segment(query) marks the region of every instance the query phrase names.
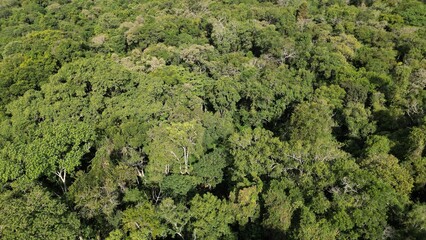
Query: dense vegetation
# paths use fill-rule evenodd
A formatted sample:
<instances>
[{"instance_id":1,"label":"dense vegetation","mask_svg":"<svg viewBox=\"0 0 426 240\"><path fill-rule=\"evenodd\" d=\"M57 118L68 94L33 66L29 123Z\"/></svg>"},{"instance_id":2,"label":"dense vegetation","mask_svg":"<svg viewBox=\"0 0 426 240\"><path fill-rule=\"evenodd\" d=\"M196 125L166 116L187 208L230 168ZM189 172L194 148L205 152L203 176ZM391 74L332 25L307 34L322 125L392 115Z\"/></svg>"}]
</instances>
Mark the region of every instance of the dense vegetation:
<instances>
[{"instance_id":1,"label":"dense vegetation","mask_svg":"<svg viewBox=\"0 0 426 240\"><path fill-rule=\"evenodd\" d=\"M426 239L426 26L426 4L419 0L223 0L219 1L207 0L0 0L0 239L337 239Z\"/></svg>"}]
</instances>

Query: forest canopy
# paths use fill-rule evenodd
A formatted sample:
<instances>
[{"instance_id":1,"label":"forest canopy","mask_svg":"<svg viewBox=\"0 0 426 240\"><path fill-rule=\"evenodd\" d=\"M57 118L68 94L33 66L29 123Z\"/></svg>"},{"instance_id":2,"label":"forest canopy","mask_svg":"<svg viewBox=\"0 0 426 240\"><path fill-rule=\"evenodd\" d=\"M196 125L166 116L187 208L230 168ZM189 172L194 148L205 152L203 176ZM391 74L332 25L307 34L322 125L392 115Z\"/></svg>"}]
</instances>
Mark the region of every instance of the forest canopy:
<instances>
[{"instance_id":1,"label":"forest canopy","mask_svg":"<svg viewBox=\"0 0 426 240\"><path fill-rule=\"evenodd\" d=\"M426 239L426 2L417 0L195 0L1 0L0 6L0 239L385 239Z\"/></svg>"}]
</instances>

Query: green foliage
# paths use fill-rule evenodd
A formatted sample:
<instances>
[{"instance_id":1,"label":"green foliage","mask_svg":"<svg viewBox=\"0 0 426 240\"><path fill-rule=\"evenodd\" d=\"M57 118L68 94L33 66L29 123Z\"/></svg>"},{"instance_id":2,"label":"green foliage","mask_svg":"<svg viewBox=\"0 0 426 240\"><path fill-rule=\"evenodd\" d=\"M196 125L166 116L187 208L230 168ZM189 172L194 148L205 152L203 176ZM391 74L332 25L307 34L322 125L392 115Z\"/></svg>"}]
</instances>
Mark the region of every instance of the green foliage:
<instances>
[{"instance_id":1,"label":"green foliage","mask_svg":"<svg viewBox=\"0 0 426 240\"><path fill-rule=\"evenodd\" d=\"M387 182L394 187L396 191L400 194L401 198L406 198L411 191L413 185L413 181L407 170L401 167L398 163L398 159L391 155L383 154L378 154L369 157L361 162L360 166L364 167L369 170L376 175L385 182Z\"/></svg>"},{"instance_id":2,"label":"green foliage","mask_svg":"<svg viewBox=\"0 0 426 240\"><path fill-rule=\"evenodd\" d=\"M83 236L85 227L81 225L77 215L69 210L65 204L58 199L54 199L47 190L39 186L28 186L21 189L17 188L10 190L2 190L0 194L0 222L1 224L0 235L2 239L57 239L73 239Z\"/></svg>"},{"instance_id":3,"label":"green foliage","mask_svg":"<svg viewBox=\"0 0 426 240\"><path fill-rule=\"evenodd\" d=\"M425 26L426 19L425 10L425 4L419 1L406 1L398 7L399 9L398 8L399 15L401 15L408 24L416 26Z\"/></svg>"},{"instance_id":4,"label":"green foliage","mask_svg":"<svg viewBox=\"0 0 426 240\"><path fill-rule=\"evenodd\" d=\"M204 188L214 188L223 181L224 173L224 168L228 166L227 159L228 157L222 149L216 148L210 153L204 155L198 162L194 163L193 168L194 175L198 177L198 179Z\"/></svg>"},{"instance_id":5,"label":"green foliage","mask_svg":"<svg viewBox=\"0 0 426 240\"><path fill-rule=\"evenodd\" d=\"M385 136L373 135L367 139L366 144L366 151L367 155L371 155L373 156L377 154L388 154L392 146L392 142Z\"/></svg>"},{"instance_id":6,"label":"green foliage","mask_svg":"<svg viewBox=\"0 0 426 240\"><path fill-rule=\"evenodd\" d=\"M190 213L192 220L190 226L193 238L212 239L224 238L231 239L234 237L229 225L234 222L234 218L226 202L217 198L213 195L209 193L202 196L197 195L191 200Z\"/></svg>"},{"instance_id":7,"label":"green foliage","mask_svg":"<svg viewBox=\"0 0 426 240\"><path fill-rule=\"evenodd\" d=\"M306 208L301 208L300 225L299 230L294 236L295 238L300 239L336 239L338 234L338 230L334 228L324 219L317 219L313 213Z\"/></svg>"},{"instance_id":8,"label":"green foliage","mask_svg":"<svg viewBox=\"0 0 426 240\"><path fill-rule=\"evenodd\" d=\"M279 239L285 237L291 226L292 222L293 216L295 212L303 203L303 197L300 189L296 188L294 182L290 181L277 181L275 180L271 182L270 189L266 192L264 197L265 201L265 205L267 208L266 216L263 223L266 227L272 231L270 238Z\"/></svg>"},{"instance_id":9,"label":"green foliage","mask_svg":"<svg viewBox=\"0 0 426 240\"><path fill-rule=\"evenodd\" d=\"M191 164L203 154L202 142L204 131L203 127L194 120L190 122L165 124L154 128L149 132L149 135L152 139L146 150L150 159L147 168L151 175L148 177L154 182L160 182L164 176L170 173L181 174L189 174L193 171Z\"/></svg>"},{"instance_id":10,"label":"green foliage","mask_svg":"<svg viewBox=\"0 0 426 240\"><path fill-rule=\"evenodd\" d=\"M239 224L239 225L243 226L250 222L254 222L259 216L260 211L259 192L261 192L261 187L255 186L250 186L252 187L242 188L237 191L231 192L230 196L230 200L232 203L231 208L234 213L235 219Z\"/></svg>"},{"instance_id":11,"label":"green foliage","mask_svg":"<svg viewBox=\"0 0 426 240\"><path fill-rule=\"evenodd\" d=\"M276 169L276 166L280 161L278 149L281 147L281 142L276 138L272 138L272 133L264 129L259 128L253 129L246 128L239 134L235 134L230 137L231 148L230 150L234 159L235 177L239 184L237 185L249 185L254 182L259 183L261 176L274 174L274 171L280 171Z\"/></svg>"},{"instance_id":12,"label":"green foliage","mask_svg":"<svg viewBox=\"0 0 426 240\"><path fill-rule=\"evenodd\" d=\"M100 0L95 1L73 0L2 0L0 4L0 189L0 239L367 239L424 239L424 197L426 182L426 69L425 3L418 0L309 0L235 0L212 1L178 0L174 1Z\"/></svg>"},{"instance_id":13,"label":"green foliage","mask_svg":"<svg viewBox=\"0 0 426 240\"><path fill-rule=\"evenodd\" d=\"M344 109L344 113L346 120L349 132L349 136L357 138L363 138L375 132L376 127L374 122L370 122L371 116L371 112L367 109L365 109L363 105L359 103L354 104L350 102L347 107Z\"/></svg>"},{"instance_id":14,"label":"green foliage","mask_svg":"<svg viewBox=\"0 0 426 240\"><path fill-rule=\"evenodd\" d=\"M290 119L289 130L289 138L288 145L286 145L285 155L302 167L310 165L309 163L331 161L345 156L347 154L340 150L341 143L337 142L332 133L332 129L336 124L332 117L332 108L325 99L319 99L318 101L312 102L303 102L296 107Z\"/></svg>"},{"instance_id":15,"label":"green foliage","mask_svg":"<svg viewBox=\"0 0 426 240\"><path fill-rule=\"evenodd\" d=\"M77 173L76 178L69 190L69 197L74 203L76 208L79 209L81 215L89 219L98 218L103 216L110 217L113 215L115 209L119 203L120 192L124 191L127 184L135 181L136 175L131 169L121 166L115 166L111 160L112 147L110 143L98 149L98 150L92 161L90 170L86 173L81 171Z\"/></svg>"},{"instance_id":16,"label":"green foliage","mask_svg":"<svg viewBox=\"0 0 426 240\"><path fill-rule=\"evenodd\" d=\"M154 208L151 204L144 202L146 203L138 204L136 207L127 209L123 212L122 226L123 232L129 237L125 239L155 239L156 237L164 235L165 231L164 227L160 223L159 216L155 212Z\"/></svg>"},{"instance_id":17,"label":"green foliage","mask_svg":"<svg viewBox=\"0 0 426 240\"><path fill-rule=\"evenodd\" d=\"M412 210L408 213L406 225L407 225L410 232L406 233L411 237L410 239L422 238L426 236L426 231L425 233L426 227L426 223L425 214L426 209L424 204L415 204Z\"/></svg>"},{"instance_id":18,"label":"green foliage","mask_svg":"<svg viewBox=\"0 0 426 240\"><path fill-rule=\"evenodd\" d=\"M82 44L78 37L74 38L68 34L61 31L47 30L29 33L20 39L10 42L2 48L2 56L3 60L0 63L0 68L1 90L0 101L2 105L6 104L17 97L23 95L27 90L39 88L41 83L46 82L49 76L57 72L61 65L71 61L77 57L82 55Z\"/></svg>"},{"instance_id":19,"label":"green foliage","mask_svg":"<svg viewBox=\"0 0 426 240\"><path fill-rule=\"evenodd\" d=\"M184 238L185 231L188 224L190 220L190 215L187 208L182 204L175 204L173 200L168 198L162 201L158 209L160 216L165 223L167 227L167 234L170 236L175 237L176 235L182 238Z\"/></svg>"}]
</instances>

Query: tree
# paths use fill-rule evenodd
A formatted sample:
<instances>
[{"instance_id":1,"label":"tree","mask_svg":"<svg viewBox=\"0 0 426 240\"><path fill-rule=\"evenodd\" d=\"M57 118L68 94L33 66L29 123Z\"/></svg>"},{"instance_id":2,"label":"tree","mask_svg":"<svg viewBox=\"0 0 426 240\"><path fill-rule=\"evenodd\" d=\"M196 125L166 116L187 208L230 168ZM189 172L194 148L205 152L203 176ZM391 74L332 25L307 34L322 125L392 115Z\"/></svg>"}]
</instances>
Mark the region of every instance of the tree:
<instances>
[{"instance_id":1,"label":"tree","mask_svg":"<svg viewBox=\"0 0 426 240\"><path fill-rule=\"evenodd\" d=\"M300 239L336 239L338 235L338 230L334 227L325 219L319 219L308 209L310 208L302 207L300 215L300 225L297 232L292 236Z\"/></svg>"},{"instance_id":2,"label":"tree","mask_svg":"<svg viewBox=\"0 0 426 240\"><path fill-rule=\"evenodd\" d=\"M119 196L125 190L126 184L134 183L137 176L132 170L133 169L124 168L120 165L117 166L112 163L111 156L114 149L112 144L108 142L97 150L95 156L91 161L90 170L86 173L79 171L76 175L76 179L70 187L68 195L75 204L76 207L82 216L93 221L104 221L104 218L108 218L112 217L116 207L120 203Z\"/></svg>"},{"instance_id":3,"label":"tree","mask_svg":"<svg viewBox=\"0 0 426 240\"><path fill-rule=\"evenodd\" d=\"M0 76L1 81L0 86L2 90L0 96L0 102L4 105L22 95L28 90L39 88L41 84L47 81L49 77L57 72L60 66L72 60L77 57L82 55L82 43L79 37L57 30L45 30L43 31L35 31L22 37L19 41L15 41L11 42L5 46L2 55L5 59L0 62L0 69L2 69Z\"/></svg>"},{"instance_id":4,"label":"tree","mask_svg":"<svg viewBox=\"0 0 426 240\"><path fill-rule=\"evenodd\" d=\"M407 156L406 157L407 161L403 163L406 168L410 171L410 175L414 178L415 188L417 190L424 189L426 182L426 176L425 172L426 166L426 157L423 156L424 152L426 139L425 130L425 125L423 124L419 127L415 127L411 129L408 138L408 144L409 148L407 152Z\"/></svg>"},{"instance_id":5,"label":"tree","mask_svg":"<svg viewBox=\"0 0 426 240\"><path fill-rule=\"evenodd\" d=\"M229 197L231 202L230 207L234 213L235 219L242 228L249 223L254 223L260 214L260 203L259 194L262 190L261 187L255 186L243 188L236 190L232 191Z\"/></svg>"},{"instance_id":6,"label":"tree","mask_svg":"<svg viewBox=\"0 0 426 240\"><path fill-rule=\"evenodd\" d=\"M371 239L422 238L426 169L425 143L426 83L425 59L426 45L425 5L419 0L222 0L158 0L152 1L114 0L0 0L0 238L97 239Z\"/></svg>"},{"instance_id":7,"label":"tree","mask_svg":"<svg viewBox=\"0 0 426 240\"><path fill-rule=\"evenodd\" d=\"M175 204L173 200L169 198L165 198L158 207L158 211L161 218L165 223L167 227L167 231L168 235L173 237L178 236L182 239L186 239L185 238L186 229L188 225L190 220L190 216L187 209L184 205L179 203Z\"/></svg>"},{"instance_id":8,"label":"tree","mask_svg":"<svg viewBox=\"0 0 426 240\"><path fill-rule=\"evenodd\" d=\"M266 235L274 239L279 239L289 235L290 228L292 224L292 220L297 209L302 206L304 201L303 196L300 190L293 181L284 179L281 181L273 180L268 191L264 193L264 197L266 211L262 225L263 224L269 233Z\"/></svg>"},{"instance_id":9,"label":"tree","mask_svg":"<svg viewBox=\"0 0 426 240\"><path fill-rule=\"evenodd\" d=\"M417 239L422 238L426 236L426 220L425 218L426 208L424 204L415 204L412 209L407 215L408 220L404 223L407 227L407 231L408 232L404 233L411 237L408 239Z\"/></svg>"},{"instance_id":10,"label":"tree","mask_svg":"<svg viewBox=\"0 0 426 240\"><path fill-rule=\"evenodd\" d=\"M134 207L126 209L123 213L122 222L122 228L124 233L128 238L133 240L140 239L154 239L158 237L164 236L166 229L161 224L159 215L155 212L155 208L151 204L147 202L143 202Z\"/></svg>"},{"instance_id":11,"label":"tree","mask_svg":"<svg viewBox=\"0 0 426 240\"><path fill-rule=\"evenodd\" d=\"M408 200L408 195L413 187L413 180L408 171L399 164L397 158L391 155L387 154L378 154L376 155L370 155L360 163L360 166L368 170L373 174L376 174L378 178L382 179L382 181L389 183L393 187L394 187L396 192L399 193L401 198Z\"/></svg>"},{"instance_id":12,"label":"tree","mask_svg":"<svg viewBox=\"0 0 426 240\"><path fill-rule=\"evenodd\" d=\"M271 132L261 128L257 128L253 130L250 128L244 128L241 133L236 133L231 136L229 140L230 142L230 152L234 159L233 165L235 169L233 175L233 179L237 181L239 186L244 187L253 184L262 184L260 178L270 176L279 176L280 172L282 169L281 160L279 150L281 147L281 143L278 139L273 137Z\"/></svg>"},{"instance_id":13,"label":"tree","mask_svg":"<svg viewBox=\"0 0 426 240\"><path fill-rule=\"evenodd\" d=\"M376 128L375 123L371 121L372 115L371 117L371 112L367 109L365 109L363 105L359 103L349 103L347 107L344 110L344 115L346 120L346 124L348 127L349 132L349 136L357 138L364 138L374 132Z\"/></svg>"},{"instance_id":14,"label":"tree","mask_svg":"<svg viewBox=\"0 0 426 240\"><path fill-rule=\"evenodd\" d=\"M196 162L194 163L193 168L193 173L199 180L202 187L210 189L215 188L219 184L223 182L224 174L224 170L229 164L229 157L223 149L217 148L211 152L204 155Z\"/></svg>"},{"instance_id":15,"label":"tree","mask_svg":"<svg viewBox=\"0 0 426 240\"><path fill-rule=\"evenodd\" d=\"M203 152L202 141L204 132L204 128L195 120L189 122L165 124L153 128L149 134L151 140L149 144L145 149L149 157L149 161L147 167L147 174L152 182L161 182L162 178L170 173L181 174L191 174L192 170L191 164L196 159L198 159Z\"/></svg>"},{"instance_id":16,"label":"tree","mask_svg":"<svg viewBox=\"0 0 426 240\"><path fill-rule=\"evenodd\" d=\"M36 179L42 176L52 177L56 176L60 182L65 193L67 190L67 177L74 172L76 167L80 166L82 157L89 151L96 137L95 131L86 124L77 122L75 123L65 123L57 125L53 124L41 124L32 137L31 141L27 142L17 142L12 145L8 145L4 157L9 157L9 160L4 159L1 161L10 161L15 163L19 163L23 165L22 169L27 177L31 179ZM12 175L8 176L3 176L7 179L12 179L17 176Z\"/></svg>"},{"instance_id":17,"label":"tree","mask_svg":"<svg viewBox=\"0 0 426 240\"><path fill-rule=\"evenodd\" d=\"M332 117L332 108L325 99L320 99L314 102L305 102L300 104L296 107L290 120L289 139L286 149L284 153L302 172L304 167L307 167L316 162L325 162L334 160L345 156L345 153L339 149L341 145L340 143L336 141L332 133L332 127L336 125Z\"/></svg>"},{"instance_id":18,"label":"tree","mask_svg":"<svg viewBox=\"0 0 426 240\"><path fill-rule=\"evenodd\" d=\"M50 193L40 186L32 184L27 184L27 186L15 186L10 190L2 190L0 194L0 237L3 239L14 239L18 238L23 239L71 239L82 238L85 234L86 227L82 226L77 215L67 208L67 206L58 199L53 198Z\"/></svg>"},{"instance_id":19,"label":"tree","mask_svg":"<svg viewBox=\"0 0 426 240\"><path fill-rule=\"evenodd\" d=\"M234 222L234 218L226 201L219 199L210 193L207 193L202 196L196 195L191 201L190 206L190 210L191 222L189 228L193 239L198 239L200 238L205 239L216 239L224 237L228 239L233 239L234 236L231 230L230 225Z\"/></svg>"}]
</instances>

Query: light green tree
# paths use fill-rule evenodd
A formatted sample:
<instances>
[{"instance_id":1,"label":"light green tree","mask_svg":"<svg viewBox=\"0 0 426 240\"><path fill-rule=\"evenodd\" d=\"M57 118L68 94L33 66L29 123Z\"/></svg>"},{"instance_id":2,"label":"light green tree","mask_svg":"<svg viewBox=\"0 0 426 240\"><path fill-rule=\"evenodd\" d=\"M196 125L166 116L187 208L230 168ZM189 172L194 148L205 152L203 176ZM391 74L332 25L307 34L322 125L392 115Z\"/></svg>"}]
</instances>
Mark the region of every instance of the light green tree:
<instances>
[{"instance_id":1,"label":"light green tree","mask_svg":"<svg viewBox=\"0 0 426 240\"><path fill-rule=\"evenodd\" d=\"M215 239L222 238L233 239L234 236L231 230L230 225L234 222L234 218L227 202L219 199L210 193L202 195L204 196L196 195L191 201L190 206L190 210L191 222L189 228L193 239Z\"/></svg>"},{"instance_id":2,"label":"light green tree","mask_svg":"<svg viewBox=\"0 0 426 240\"><path fill-rule=\"evenodd\" d=\"M147 175L150 180L158 183L162 178L170 173L181 174L191 174L192 170L191 164L203 154L203 147L202 143L204 132L204 128L195 119L194 121L179 123L165 123L150 130L149 135L151 140L145 150L148 154L149 160L147 167Z\"/></svg>"}]
</instances>

